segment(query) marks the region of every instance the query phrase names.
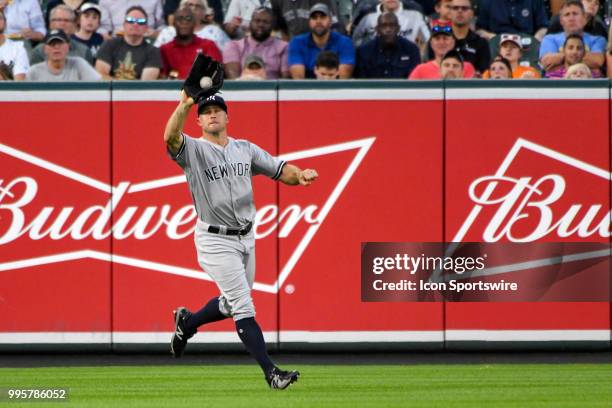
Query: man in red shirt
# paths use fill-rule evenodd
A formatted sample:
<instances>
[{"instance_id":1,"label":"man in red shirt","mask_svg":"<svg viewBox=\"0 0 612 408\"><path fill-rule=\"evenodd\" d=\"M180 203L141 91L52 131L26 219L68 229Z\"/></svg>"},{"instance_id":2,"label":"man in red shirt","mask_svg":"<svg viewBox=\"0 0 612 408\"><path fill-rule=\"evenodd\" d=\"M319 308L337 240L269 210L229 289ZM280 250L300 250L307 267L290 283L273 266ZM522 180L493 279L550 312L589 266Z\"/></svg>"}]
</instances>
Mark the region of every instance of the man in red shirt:
<instances>
[{"instance_id":1,"label":"man in red shirt","mask_svg":"<svg viewBox=\"0 0 612 408\"><path fill-rule=\"evenodd\" d=\"M193 62L197 53L200 52L222 63L222 56L220 51L214 42L197 37L194 33L196 23L193 13L189 7L185 7L175 11L174 25L177 34L174 40L160 47L163 65L162 77L166 78L183 79L187 77Z\"/></svg>"}]
</instances>

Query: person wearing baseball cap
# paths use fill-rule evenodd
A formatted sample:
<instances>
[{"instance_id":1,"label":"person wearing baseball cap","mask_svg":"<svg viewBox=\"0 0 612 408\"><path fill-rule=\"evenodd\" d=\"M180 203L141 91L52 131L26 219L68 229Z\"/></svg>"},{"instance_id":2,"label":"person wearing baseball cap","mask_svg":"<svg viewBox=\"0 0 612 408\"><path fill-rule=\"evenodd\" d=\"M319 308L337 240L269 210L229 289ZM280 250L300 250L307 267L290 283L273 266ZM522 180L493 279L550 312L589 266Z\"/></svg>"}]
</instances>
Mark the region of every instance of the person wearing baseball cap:
<instances>
[{"instance_id":1,"label":"person wearing baseball cap","mask_svg":"<svg viewBox=\"0 0 612 408\"><path fill-rule=\"evenodd\" d=\"M434 55L433 59L427 62L419 64L410 74L409 79L441 79L440 66L443 58L449 51L454 50L456 45L451 24L435 19L432 23L431 37L429 43ZM468 62L464 62L462 71L464 78L473 78L475 74L474 66Z\"/></svg>"},{"instance_id":2,"label":"person wearing baseball cap","mask_svg":"<svg viewBox=\"0 0 612 408\"><path fill-rule=\"evenodd\" d=\"M46 61L32 65L25 78L31 81L96 81L101 79L101 76L83 59L79 57L68 57L70 41L68 35L62 30L55 29L48 32L44 39L44 52L46 56Z\"/></svg>"},{"instance_id":3,"label":"person wearing baseball cap","mask_svg":"<svg viewBox=\"0 0 612 408\"><path fill-rule=\"evenodd\" d=\"M329 7L323 3L317 3L309 10L309 22L310 32L296 36L290 42L288 48L288 61L291 77L295 79L314 78L314 67L319 53L324 50L334 52L338 55L340 63L339 70L339 75L340 79L346 79L351 78L355 64L355 50L350 38L331 30L332 22L332 16Z\"/></svg>"},{"instance_id":4,"label":"person wearing baseball cap","mask_svg":"<svg viewBox=\"0 0 612 408\"><path fill-rule=\"evenodd\" d=\"M500 35L500 42L499 55L504 58L510 63L512 72L512 79L525 79L540 78L541 76L539 71L533 67L521 65L520 61L522 57L522 37L518 34L505 33ZM488 71L483 74L483 79L490 79L490 72Z\"/></svg>"},{"instance_id":5,"label":"person wearing baseball cap","mask_svg":"<svg viewBox=\"0 0 612 408\"><path fill-rule=\"evenodd\" d=\"M245 58L244 62L244 66L241 73L240 77L236 78L239 80L266 80L266 66L264 60L259 55L251 54Z\"/></svg>"},{"instance_id":6,"label":"person wearing baseball cap","mask_svg":"<svg viewBox=\"0 0 612 408\"><path fill-rule=\"evenodd\" d=\"M78 21L78 31L72 35L72 39L88 47L95 59L97 52L104 40L103 36L96 32L100 25L102 10L97 4L87 2L82 4L78 11L77 17Z\"/></svg>"}]
</instances>

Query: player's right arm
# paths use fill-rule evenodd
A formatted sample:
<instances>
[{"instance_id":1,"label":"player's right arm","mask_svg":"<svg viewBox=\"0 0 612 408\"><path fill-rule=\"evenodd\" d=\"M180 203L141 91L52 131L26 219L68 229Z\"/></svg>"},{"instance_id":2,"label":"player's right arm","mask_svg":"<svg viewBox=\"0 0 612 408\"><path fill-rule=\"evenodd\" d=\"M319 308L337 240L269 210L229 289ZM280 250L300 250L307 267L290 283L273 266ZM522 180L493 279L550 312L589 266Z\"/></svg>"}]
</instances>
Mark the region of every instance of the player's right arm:
<instances>
[{"instance_id":1,"label":"player's right arm","mask_svg":"<svg viewBox=\"0 0 612 408\"><path fill-rule=\"evenodd\" d=\"M181 101L169 119L164 133L164 140L169 150L174 154L178 152L183 142L183 137L182 132L184 124L190 109L194 104L193 99L186 94L183 89L181 92Z\"/></svg>"}]
</instances>

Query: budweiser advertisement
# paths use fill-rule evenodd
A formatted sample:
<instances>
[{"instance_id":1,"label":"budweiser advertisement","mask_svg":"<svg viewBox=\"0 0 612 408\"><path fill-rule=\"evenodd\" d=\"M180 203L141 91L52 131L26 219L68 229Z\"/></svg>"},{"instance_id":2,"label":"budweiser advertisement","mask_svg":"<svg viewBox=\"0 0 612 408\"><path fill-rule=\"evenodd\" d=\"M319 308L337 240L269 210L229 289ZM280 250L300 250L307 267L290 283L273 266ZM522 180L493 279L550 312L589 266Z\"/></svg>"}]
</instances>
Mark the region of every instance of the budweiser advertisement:
<instances>
[{"instance_id":1,"label":"budweiser advertisement","mask_svg":"<svg viewBox=\"0 0 612 408\"><path fill-rule=\"evenodd\" d=\"M609 302L476 302L361 302L361 250L363 242L432 242L453 241L492 242L610 242L609 88L533 90L470 88L442 88L440 83L362 83L314 84L274 82L260 84L229 83L223 94L229 105L229 135L248 139L297 166L316 168L321 177L310 188L285 186L263 177L255 177L257 268L253 294L259 322L270 345L279 349L345 347L437 349L464 341L575 340L610 342ZM172 84L113 84L112 92L106 86L75 88L0 88L0 109L7 120L0 131L0 350L80 344L103 349L166 347L172 332L172 309L181 305L197 310L219 291L197 263L192 236L196 216L182 170L167 157L162 138L165 123L178 101L178 88ZM193 338L191 347L226 349L240 346L231 320L213 324ZM199 136L194 112L186 122L186 134ZM26 112L36 110L35 120Z\"/></svg>"},{"instance_id":2,"label":"budweiser advertisement","mask_svg":"<svg viewBox=\"0 0 612 408\"><path fill-rule=\"evenodd\" d=\"M445 237L446 241L507 242L522 243L539 242L610 242L610 161L609 95L608 82L603 82L580 88L549 83L538 89L453 86L446 90L446 118ZM585 302L446 303L446 340L449 348L473 341L507 342L508 347L519 347L535 341L572 342L586 341L608 348L610 340L610 305L609 301ZM544 259L555 255L553 249L547 255L537 244L524 261ZM601 261L606 263L608 274L599 277L598 286L608 289L605 297L609 299L609 252ZM514 271L498 276L508 278L526 272L516 267ZM556 284L561 286L570 278L559 275ZM581 260L588 259L590 252L584 252ZM550 284L547 290L555 291L555 284ZM563 262L556 265L561 272ZM528 273L538 274L535 268Z\"/></svg>"}]
</instances>

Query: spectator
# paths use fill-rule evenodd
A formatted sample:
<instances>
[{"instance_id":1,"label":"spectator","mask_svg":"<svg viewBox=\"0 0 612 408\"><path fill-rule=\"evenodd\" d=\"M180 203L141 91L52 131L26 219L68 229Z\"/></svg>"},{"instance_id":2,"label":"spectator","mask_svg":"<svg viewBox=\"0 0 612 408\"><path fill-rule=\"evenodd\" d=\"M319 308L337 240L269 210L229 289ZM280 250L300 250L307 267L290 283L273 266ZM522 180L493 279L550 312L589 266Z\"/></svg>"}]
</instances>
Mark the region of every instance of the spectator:
<instances>
[{"instance_id":1,"label":"spectator","mask_svg":"<svg viewBox=\"0 0 612 408\"><path fill-rule=\"evenodd\" d=\"M488 74L489 72L488 79L512 79L513 75L512 68L510 62L505 58L499 55L494 58L489 67Z\"/></svg>"},{"instance_id":2,"label":"spectator","mask_svg":"<svg viewBox=\"0 0 612 408\"><path fill-rule=\"evenodd\" d=\"M160 50L145 42L144 38L148 28L147 23L147 14L141 6L132 6L127 10L123 27L124 35L104 42L97 54L96 69L105 79L132 79L153 80L158 78L162 64Z\"/></svg>"},{"instance_id":3,"label":"spectator","mask_svg":"<svg viewBox=\"0 0 612 408\"><path fill-rule=\"evenodd\" d=\"M352 26L353 28L358 26L362 18L371 13L376 12L376 11L380 4L380 0L357 0L357 1L351 15ZM402 8L405 10L413 10L425 15L423 8L418 2L411 0L401 0L402 4Z\"/></svg>"},{"instance_id":4,"label":"spectator","mask_svg":"<svg viewBox=\"0 0 612 408\"><path fill-rule=\"evenodd\" d=\"M413 43L406 39L398 35L400 27L396 14L388 12L379 15L376 30L377 36L359 47L356 53L356 68L355 77L360 78L407 78L412 71L420 62L420 55L418 47Z\"/></svg>"},{"instance_id":5,"label":"spectator","mask_svg":"<svg viewBox=\"0 0 612 408\"><path fill-rule=\"evenodd\" d=\"M452 5L452 0L437 0L434 8L435 12L431 19L431 21L437 20L444 23L451 23Z\"/></svg>"},{"instance_id":6,"label":"spectator","mask_svg":"<svg viewBox=\"0 0 612 408\"><path fill-rule=\"evenodd\" d=\"M479 74L485 72L488 68L491 57L488 41L478 35L470 29L474 15L472 0L452 0L451 5L451 17L453 33L456 43L455 47L460 51L464 60L471 63Z\"/></svg>"},{"instance_id":7,"label":"spectator","mask_svg":"<svg viewBox=\"0 0 612 408\"><path fill-rule=\"evenodd\" d=\"M11 68L3 62L0 62L0 80L6 81L9 80L14 80Z\"/></svg>"},{"instance_id":8,"label":"spectator","mask_svg":"<svg viewBox=\"0 0 612 408\"><path fill-rule=\"evenodd\" d=\"M554 78L559 79L564 78L570 66L582 63L586 52L585 44L582 37L577 34L569 34L566 39L561 52L563 55L563 64L550 70L545 73L545 78ZM598 70L593 70L591 77L600 78L602 73Z\"/></svg>"},{"instance_id":9,"label":"spectator","mask_svg":"<svg viewBox=\"0 0 612 408\"><path fill-rule=\"evenodd\" d=\"M429 39L429 30L422 13L412 10L404 10L400 0L381 0L375 12L366 15L360 22L353 32L353 42L356 47L374 38L376 34L376 29L378 18L382 13L389 12L394 13L397 17L400 28L399 35L412 42L422 45L426 44Z\"/></svg>"},{"instance_id":10,"label":"spectator","mask_svg":"<svg viewBox=\"0 0 612 408\"><path fill-rule=\"evenodd\" d=\"M527 34L535 36L540 41L546 33L548 25L548 18L543 0L479 0L478 17L476 23L478 29L477 33L487 39L493 38L496 34L505 33Z\"/></svg>"},{"instance_id":11,"label":"spectator","mask_svg":"<svg viewBox=\"0 0 612 408\"><path fill-rule=\"evenodd\" d=\"M586 64L582 63L578 63L573 65L569 67L563 79L592 79L592 71Z\"/></svg>"},{"instance_id":12,"label":"spectator","mask_svg":"<svg viewBox=\"0 0 612 408\"><path fill-rule=\"evenodd\" d=\"M5 35L10 39L17 40L28 40L34 42L38 42L42 40L46 33L45 22L40 5L39 0L0 0L0 9L3 9L6 21Z\"/></svg>"},{"instance_id":13,"label":"spectator","mask_svg":"<svg viewBox=\"0 0 612 408\"><path fill-rule=\"evenodd\" d=\"M76 14L81 7L87 0L50 0L46 2L45 9L46 10L45 17L47 27L49 26L50 12L52 10L58 5L63 4L71 8ZM96 3L97 3L97 0L91 0Z\"/></svg>"},{"instance_id":14,"label":"spectator","mask_svg":"<svg viewBox=\"0 0 612 408\"><path fill-rule=\"evenodd\" d=\"M548 71L562 64L564 56L561 50L567 36L571 34L578 34L582 36L587 51L584 57L584 63L588 65L591 69L600 69L604 62L604 54L606 47L606 42L605 38L588 34L583 32L586 22L586 17L583 5L580 0L566 0L561 9L560 14L561 24L564 30L562 33L553 34L549 34L545 36L540 46L540 62L546 71Z\"/></svg>"},{"instance_id":15,"label":"spectator","mask_svg":"<svg viewBox=\"0 0 612 408\"><path fill-rule=\"evenodd\" d=\"M263 80L267 79L266 69L266 65L264 61L260 56L252 54L252 55L247 56L244 63L244 67L238 80Z\"/></svg>"},{"instance_id":16,"label":"spectator","mask_svg":"<svg viewBox=\"0 0 612 408\"><path fill-rule=\"evenodd\" d=\"M223 28L230 37L235 38L243 38L248 32L252 15L255 10L261 7L271 8L270 0L266 0L262 1L258 0L231 0L224 21Z\"/></svg>"},{"instance_id":17,"label":"spectator","mask_svg":"<svg viewBox=\"0 0 612 408\"><path fill-rule=\"evenodd\" d=\"M221 52L212 41L197 37L194 33L195 22L192 10L188 7L183 7L176 11L173 22L177 34L172 42L163 45L160 49L163 65L163 71L162 76L174 79L178 78L184 79L188 76L190 69L197 54L202 53L209 56L217 61L222 62Z\"/></svg>"},{"instance_id":18,"label":"spectator","mask_svg":"<svg viewBox=\"0 0 612 408\"><path fill-rule=\"evenodd\" d=\"M190 7L193 13L195 21L195 35L201 38L213 41L220 50L223 50L226 45L230 40L228 36L219 26L214 23L212 18L214 14L213 10L207 6L205 0L181 0L179 8ZM164 28L159 34L156 39L155 44L158 48L167 43L173 40L176 35L174 24Z\"/></svg>"},{"instance_id":19,"label":"spectator","mask_svg":"<svg viewBox=\"0 0 612 408\"><path fill-rule=\"evenodd\" d=\"M44 52L46 56L46 60L31 66L26 77L28 81L96 81L102 78L87 61L79 57L72 57L68 56L70 39L65 32L61 30L50 30L44 40Z\"/></svg>"},{"instance_id":20,"label":"spectator","mask_svg":"<svg viewBox=\"0 0 612 408\"><path fill-rule=\"evenodd\" d=\"M586 13L587 21L583 31L590 34L589 35L606 37L608 33L606 26L602 19L597 15L599 10L600 4L599 0L581 0ZM558 33L563 31L563 28L560 22L560 15L558 14L552 17L548 30L548 34Z\"/></svg>"},{"instance_id":21,"label":"spectator","mask_svg":"<svg viewBox=\"0 0 612 408\"><path fill-rule=\"evenodd\" d=\"M287 42L272 36L273 16L271 9L262 7L254 11L249 26L250 35L242 39L231 41L223 51L223 55L226 78L233 79L241 76L241 70L245 65L247 56L254 55L261 57L265 64L266 72L266 78L275 79L289 77L289 70L287 60L288 46Z\"/></svg>"},{"instance_id":22,"label":"spectator","mask_svg":"<svg viewBox=\"0 0 612 408\"><path fill-rule=\"evenodd\" d=\"M505 33L500 35L500 42L499 55L509 61L511 68L513 79L527 79L540 78L541 76L538 70L530 66L524 66L519 63L522 56L522 47L521 36L517 34L511 34ZM483 79L489 79L489 73L488 71L483 74Z\"/></svg>"},{"instance_id":23,"label":"spectator","mask_svg":"<svg viewBox=\"0 0 612 408\"><path fill-rule=\"evenodd\" d=\"M141 7L148 17L147 20L148 28L144 35L147 37L155 38L158 34L164 24L163 15L162 0L100 0L99 4L103 12L102 13L101 27L98 31L109 40L111 35L116 36L122 34L122 28L125 29L124 19L127 10L131 9L135 6Z\"/></svg>"},{"instance_id":24,"label":"spectator","mask_svg":"<svg viewBox=\"0 0 612 408\"><path fill-rule=\"evenodd\" d=\"M333 80L338 79L339 73L339 65L340 65L338 57L336 53L332 51L322 51L317 57L315 64L314 70L315 78L318 80Z\"/></svg>"},{"instance_id":25,"label":"spectator","mask_svg":"<svg viewBox=\"0 0 612 408\"><path fill-rule=\"evenodd\" d=\"M50 30L61 30L70 37L76 32L76 14L71 8L64 4L60 4L50 11ZM74 41L69 43L69 56L80 57L86 60L91 65L93 65L93 57L89 48L85 45L79 42ZM46 45L41 43L34 48L30 55L30 64L32 65L44 61L45 57L44 46Z\"/></svg>"},{"instance_id":26,"label":"spectator","mask_svg":"<svg viewBox=\"0 0 612 408\"><path fill-rule=\"evenodd\" d=\"M452 79L462 79L464 75L464 61L462 56L460 52L454 49L444 55L441 60L440 67L440 77L445 80Z\"/></svg>"},{"instance_id":27,"label":"spectator","mask_svg":"<svg viewBox=\"0 0 612 408\"><path fill-rule=\"evenodd\" d=\"M20 80L24 80L29 67L29 63L26 51L22 42L14 41L7 38L4 34L6 23L6 19L3 11L0 9L0 62L10 74L11 79Z\"/></svg>"},{"instance_id":28,"label":"spectator","mask_svg":"<svg viewBox=\"0 0 612 408\"><path fill-rule=\"evenodd\" d=\"M344 27L340 28L340 24L337 17L336 1L330 0L270 0L277 28L283 35L285 39L292 39L298 35L308 33L310 25L310 11L314 5L323 4L327 6L332 28L339 29L340 32L344 32Z\"/></svg>"},{"instance_id":29,"label":"spectator","mask_svg":"<svg viewBox=\"0 0 612 408\"><path fill-rule=\"evenodd\" d=\"M101 34L96 32L100 25L101 13L100 7L94 3L84 3L79 10L78 19L79 23L77 32L72 35L71 39L80 43L88 47L94 59L104 40Z\"/></svg>"},{"instance_id":30,"label":"spectator","mask_svg":"<svg viewBox=\"0 0 612 408\"><path fill-rule=\"evenodd\" d=\"M338 54L340 63L339 68L339 73L340 79L346 79L351 77L355 63L355 51L351 41L348 37L331 30L332 20L331 13L327 5L321 3L317 3L311 8L309 16L309 26L311 31L297 36L290 41L288 49L288 61L290 73L293 79L314 78L314 68L317 56L323 50L335 51Z\"/></svg>"},{"instance_id":31,"label":"spectator","mask_svg":"<svg viewBox=\"0 0 612 408\"><path fill-rule=\"evenodd\" d=\"M429 42L435 58L428 62L417 65L410 75L408 79L440 79L440 65L444 56L451 51L455 49L455 40L452 34L452 27L436 19L432 28L432 35ZM462 71L465 78L473 78L475 74L475 69L471 63L466 62L462 64Z\"/></svg>"},{"instance_id":32,"label":"spectator","mask_svg":"<svg viewBox=\"0 0 612 408\"><path fill-rule=\"evenodd\" d=\"M611 25L608 37L608 47L606 55L607 76L608 78L612 78L612 23Z\"/></svg>"},{"instance_id":33,"label":"spectator","mask_svg":"<svg viewBox=\"0 0 612 408\"><path fill-rule=\"evenodd\" d=\"M224 12L225 8L224 5L227 0L207 0L202 3L202 7L210 11L211 20L210 23L214 23L222 26L224 19ZM183 5L183 0L165 0L163 3L163 11L164 19L171 28L173 25L173 16L175 11Z\"/></svg>"}]
</instances>

